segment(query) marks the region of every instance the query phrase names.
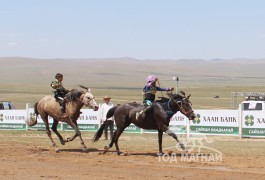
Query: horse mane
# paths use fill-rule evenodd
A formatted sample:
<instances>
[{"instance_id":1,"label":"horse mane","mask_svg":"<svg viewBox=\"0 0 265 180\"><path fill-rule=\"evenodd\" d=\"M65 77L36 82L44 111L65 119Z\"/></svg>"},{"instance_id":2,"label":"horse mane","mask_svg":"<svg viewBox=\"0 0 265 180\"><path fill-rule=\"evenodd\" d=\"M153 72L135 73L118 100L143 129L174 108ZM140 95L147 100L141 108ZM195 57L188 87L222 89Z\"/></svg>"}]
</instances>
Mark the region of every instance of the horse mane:
<instances>
[{"instance_id":1,"label":"horse mane","mask_svg":"<svg viewBox=\"0 0 265 180\"><path fill-rule=\"evenodd\" d=\"M64 99L68 102L72 101L76 101L78 97L79 99L80 97L83 93L83 91L80 91L76 89L72 89L71 91L66 94Z\"/></svg>"},{"instance_id":2,"label":"horse mane","mask_svg":"<svg viewBox=\"0 0 265 180\"><path fill-rule=\"evenodd\" d=\"M169 98L167 97L158 97L159 99L154 102L163 103L167 102L171 99L183 99L181 98L185 97L185 92L181 91L176 94L177 93L170 93L166 94L170 97Z\"/></svg>"},{"instance_id":3,"label":"horse mane","mask_svg":"<svg viewBox=\"0 0 265 180\"><path fill-rule=\"evenodd\" d=\"M169 100L169 98L165 97L159 97L159 100L154 101L160 103L168 102Z\"/></svg>"}]
</instances>

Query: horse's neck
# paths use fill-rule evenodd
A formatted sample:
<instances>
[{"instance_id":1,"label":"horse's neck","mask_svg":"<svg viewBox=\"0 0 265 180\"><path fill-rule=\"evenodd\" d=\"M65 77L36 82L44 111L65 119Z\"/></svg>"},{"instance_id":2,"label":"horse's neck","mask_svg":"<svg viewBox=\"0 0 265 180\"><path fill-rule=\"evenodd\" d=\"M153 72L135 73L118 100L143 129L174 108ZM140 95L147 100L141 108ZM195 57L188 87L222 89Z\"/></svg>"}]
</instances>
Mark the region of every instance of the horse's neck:
<instances>
[{"instance_id":1,"label":"horse's neck","mask_svg":"<svg viewBox=\"0 0 265 180\"><path fill-rule=\"evenodd\" d=\"M163 109L166 113L169 118L171 118L174 114L178 112L178 109L177 109L173 107L172 107L171 103L172 103L169 99L169 101L161 103L159 103L162 107Z\"/></svg>"},{"instance_id":2,"label":"horse's neck","mask_svg":"<svg viewBox=\"0 0 265 180\"><path fill-rule=\"evenodd\" d=\"M75 111L80 110L84 105L82 101L78 100L76 101L71 101L67 104L70 104L67 106Z\"/></svg>"}]
</instances>

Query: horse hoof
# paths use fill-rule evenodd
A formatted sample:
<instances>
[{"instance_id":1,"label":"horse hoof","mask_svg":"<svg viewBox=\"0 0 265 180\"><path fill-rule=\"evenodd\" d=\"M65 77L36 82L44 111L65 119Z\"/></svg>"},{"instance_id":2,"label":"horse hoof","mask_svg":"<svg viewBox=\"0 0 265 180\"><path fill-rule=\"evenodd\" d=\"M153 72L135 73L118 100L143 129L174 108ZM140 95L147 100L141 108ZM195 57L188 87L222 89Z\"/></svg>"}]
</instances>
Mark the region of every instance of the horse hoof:
<instances>
[{"instance_id":1,"label":"horse hoof","mask_svg":"<svg viewBox=\"0 0 265 180\"><path fill-rule=\"evenodd\" d=\"M163 152L159 152L158 154L157 152L157 156L163 156L165 154Z\"/></svg>"},{"instance_id":2,"label":"horse hoof","mask_svg":"<svg viewBox=\"0 0 265 180\"><path fill-rule=\"evenodd\" d=\"M82 148L83 153L84 152L88 152L88 149L86 148Z\"/></svg>"},{"instance_id":3,"label":"horse hoof","mask_svg":"<svg viewBox=\"0 0 265 180\"><path fill-rule=\"evenodd\" d=\"M103 153L101 154L106 154L108 152L109 148L109 146L105 146L104 149Z\"/></svg>"},{"instance_id":4,"label":"horse hoof","mask_svg":"<svg viewBox=\"0 0 265 180\"><path fill-rule=\"evenodd\" d=\"M119 155L124 156L124 153L121 152L117 152L117 155L121 156Z\"/></svg>"},{"instance_id":5,"label":"horse hoof","mask_svg":"<svg viewBox=\"0 0 265 180\"><path fill-rule=\"evenodd\" d=\"M59 148L55 148L55 152L57 153L61 150Z\"/></svg>"}]
</instances>

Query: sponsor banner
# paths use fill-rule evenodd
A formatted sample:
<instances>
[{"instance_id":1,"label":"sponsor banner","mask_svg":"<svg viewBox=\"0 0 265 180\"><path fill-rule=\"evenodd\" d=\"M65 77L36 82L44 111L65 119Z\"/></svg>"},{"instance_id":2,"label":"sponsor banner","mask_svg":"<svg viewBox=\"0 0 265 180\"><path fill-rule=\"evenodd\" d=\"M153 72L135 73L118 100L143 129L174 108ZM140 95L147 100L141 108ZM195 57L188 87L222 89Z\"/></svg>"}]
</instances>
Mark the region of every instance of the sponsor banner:
<instances>
[{"instance_id":1,"label":"sponsor banner","mask_svg":"<svg viewBox=\"0 0 265 180\"><path fill-rule=\"evenodd\" d=\"M256 111L242 111L242 117L241 115L242 121L242 136L265 136L265 114L264 112Z\"/></svg>"},{"instance_id":2,"label":"sponsor banner","mask_svg":"<svg viewBox=\"0 0 265 180\"><path fill-rule=\"evenodd\" d=\"M138 127L133 124L129 125L124 131L124 132L135 133L140 133L141 132L141 128ZM114 124L114 131L118 130L117 129L117 128Z\"/></svg>"},{"instance_id":3,"label":"sponsor banner","mask_svg":"<svg viewBox=\"0 0 265 180\"><path fill-rule=\"evenodd\" d=\"M239 125L238 110L197 110L196 113L196 118L192 121L190 121L190 133L193 134L203 133L204 134L214 134L219 135L223 134L238 135L239 133Z\"/></svg>"},{"instance_id":4,"label":"sponsor banner","mask_svg":"<svg viewBox=\"0 0 265 180\"><path fill-rule=\"evenodd\" d=\"M99 124L99 115L98 111L95 111L91 109L81 109L80 111L82 112L79 117L77 121L78 124ZM29 108L29 110L28 115L32 118L36 118L36 113L35 115L34 110L33 108ZM37 122L39 123L43 123L43 121L40 116L41 115L38 115ZM53 123L53 118L49 116L48 119L49 123Z\"/></svg>"},{"instance_id":5,"label":"sponsor banner","mask_svg":"<svg viewBox=\"0 0 265 180\"><path fill-rule=\"evenodd\" d=\"M170 120L170 125L187 126L187 122L188 118L184 115L179 112L175 114L174 114Z\"/></svg>"},{"instance_id":6,"label":"sponsor banner","mask_svg":"<svg viewBox=\"0 0 265 180\"><path fill-rule=\"evenodd\" d=\"M265 128L265 112L255 111L257 112L253 111L242 111L242 127L245 128Z\"/></svg>"},{"instance_id":7,"label":"sponsor banner","mask_svg":"<svg viewBox=\"0 0 265 180\"><path fill-rule=\"evenodd\" d=\"M138 127L134 125L129 125L125 130L125 132L138 133L142 132L140 131L142 130Z\"/></svg>"},{"instance_id":8,"label":"sponsor banner","mask_svg":"<svg viewBox=\"0 0 265 180\"><path fill-rule=\"evenodd\" d=\"M190 121L190 126L212 126L231 127L238 127L239 125L238 110L196 110L196 117L194 120Z\"/></svg>"},{"instance_id":9,"label":"sponsor banner","mask_svg":"<svg viewBox=\"0 0 265 180\"><path fill-rule=\"evenodd\" d=\"M28 126L28 129L41 129L46 130L46 127L44 123L43 122L41 123L37 123L36 125L32 126ZM57 128L57 130L61 130L61 128L62 124L60 123L58 123ZM53 123L49 123L49 126L51 130L52 124Z\"/></svg>"},{"instance_id":10,"label":"sponsor banner","mask_svg":"<svg viewBox=\"0 0 265 180\"><path fill-rule=\"evenodd\" d=\"M11 130L26 130L26 124L16 123L8 123L10 124L6 123L0 123L0 129Z\"/></svg>"},{"instance_id":11,"label":"sponsor banner","mask_svg":"<svg viewBox=\"0 0 265 180\"><path fill-rule=\"evenodd\" d=\"M242 131L242 136L265 136L265 128L243 128Z\"/></svg>"},{"instance_id":12,"label":"sponsor banner","mask_svg":"<svg viewBox=\"0 0 265 180\"><path fill-rule=\"evenodd\" d=\"M191 126L190 129L190 133L193 134L200 134L198 133L205 134L214 134L218 135L223 134L230 135L228 134L233 135L238 135L239 133L239 128L237 127L230 127L214 126Z\"/></svg>"},{"instance_id":13,"label":"sponsor banner","mask_svg":"<svg viewBox=\"0 0 265 180\"><path fill-rule=\"evenodd\" d=\"M176 125L169 125L169 129L175 133L178 134L186 134L187 132L187 128L186 126ZM158 133L158 131L156 130L148 130L144 129L143 132L144 133Z\"/></svg>"},{"instance_id":14,"label":"sponsor banner","mask_svg":"<svg viewBox=\"0 0 265 180\"><path fill-rule=\"evenodd\" d=\"M99 127L99 125L97 124L78 124L78 127L80 131L97 131ZM65 123L63 123L63 130L70 131L68 130L73 131L73 128L69 125Z\"/></svg>"},{"instance_id":15,"label":"sponsor banner","mask_svg":"<svg viewBox=\"0 0 265 180\"><path fill-rule=\"evenodd\" d=\"M265 128L243 128L242 131L242 136L265 136Z\"/></svg>"},{"instance_id":16,"label":"sponsor banner","mask_svg":"<svg viewBox=\"0 0 265 180\"><path fill-rule=\"evenodd\" d=\"M0 123L11 124L15 123L16 124L25 124L26 116L26 111L24 110L0 110Z\"/></svg>"},{"instance_id":17,"label":"sponsor banner","mask_svg":"<svg viewBox=\"0 0 265 180\"><path fill-rule=\"evenodd\" d=\"M80 124L99 124L100 120L99 116L99 112L97 111L95 111L91 109L81 109L80 112L81 110L82 114L81 113L77 121L79 125Z\"/></svg>"},{"instance_id":18,"label":"sponsor banner","mask_svg":"<svg viewBox=\"0 0 265 180\"><path fill-rule=\"evenodd\" d=\"M175 133L178 134L186 134L187 132L187 126L175 125L169 125L169 129Z\"/></svg>"}]
</instances>

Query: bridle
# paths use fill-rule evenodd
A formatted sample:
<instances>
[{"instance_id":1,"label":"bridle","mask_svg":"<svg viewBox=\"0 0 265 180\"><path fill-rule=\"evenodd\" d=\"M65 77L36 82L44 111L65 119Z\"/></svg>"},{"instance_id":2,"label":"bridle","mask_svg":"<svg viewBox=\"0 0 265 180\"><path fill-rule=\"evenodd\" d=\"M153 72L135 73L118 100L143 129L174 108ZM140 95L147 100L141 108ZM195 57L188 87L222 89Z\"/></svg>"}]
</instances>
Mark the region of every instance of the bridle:
<instances>
[{"instance_id":1,"label":"bridle","mask_svg":"<svg viewBox=\"0 0 265 180\"><path fill-rule=\"evenodd\" d=\"M76 97L75 98L84 104L83 100L79 99L81 98ZM88 100L88 103L92 100L96 98L93 98L95 97L91 98Z\"/></svg>"},{"instance_id":2,"label":"bridle","mask_svg":"<svg viewBox=\"0 0 265 180\"><path fill-rule=\"evenodd\" d=\"M175 102L176 103L178 107L181 112L182 113L187 116L189 115L187 114L190 114L194 112L192 109L188 111L186 111L183 107L183 101L188 98L184 97L180 100L178 101L176 101L173 97L172 99L172 95L168 94L170 98L170 100L168 102L168 107L170 110L170 112L173 112L170 107L170 104L171 100Z\"/></svg>"}]
</instances>

